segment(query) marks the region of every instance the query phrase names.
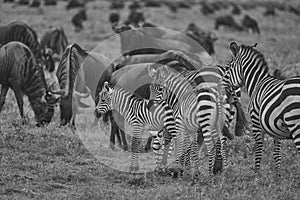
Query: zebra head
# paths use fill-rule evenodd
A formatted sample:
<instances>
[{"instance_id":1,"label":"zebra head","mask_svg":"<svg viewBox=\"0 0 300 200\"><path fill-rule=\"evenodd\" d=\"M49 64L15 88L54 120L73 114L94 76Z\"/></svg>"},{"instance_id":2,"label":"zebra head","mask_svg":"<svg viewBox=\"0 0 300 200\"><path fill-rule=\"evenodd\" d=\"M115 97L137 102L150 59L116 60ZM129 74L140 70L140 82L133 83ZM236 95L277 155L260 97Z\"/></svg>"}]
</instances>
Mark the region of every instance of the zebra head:
<instances>
[{"instance_id":1,"label":"zebra head","mask_svg":"<svg viewBox=\"0 0 300 200\"><path fill-rule=\"evenodd\" d=\"M102 89L99 94L99 100L95 110L95 114L97 118L99 118L106 113L111 110L112 110L112 99L113 89L109 86L107 80L104 84Z\"/></svg>"},{"instance_id":2,"label":"zebra head","mask_svg":"<svg viewBox=\"0 0 300 200\"><path fill-rule=\"evenodd\" d=\"M154 83L150 84L150 99L153 100L158 101L165 100L166 98L166 89L163 85Z\"/></svg>"}]
</instances>

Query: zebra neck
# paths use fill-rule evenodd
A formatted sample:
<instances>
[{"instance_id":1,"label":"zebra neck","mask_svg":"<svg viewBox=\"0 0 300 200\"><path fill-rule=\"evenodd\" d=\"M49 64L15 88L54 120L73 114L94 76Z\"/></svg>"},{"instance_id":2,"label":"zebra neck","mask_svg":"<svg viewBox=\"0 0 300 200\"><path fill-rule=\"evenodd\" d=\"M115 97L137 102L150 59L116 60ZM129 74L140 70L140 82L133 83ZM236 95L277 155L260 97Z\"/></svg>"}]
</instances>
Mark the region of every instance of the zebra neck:
<instances>
[{"instance_id":1,"label":"zebra neck","mask_svg":"<svg viewBox=\"0 0 300 200\"><path fill-rule=\"evenodd\" d=\"M115 110L125 117L129 115L131 110L133 110L133 107L138 107L137 103L138 104L143 102L143 101L135 96L130 92L122 88L116 87L115 85L114 90L112 96L112 110Z\"/></svg>"},{"instance_id":2,"label":"zebra neck","mask_svg":"<svg viewBox=\"0 0 300 200\"><path fill-rule=\"evenodd\" d=\"M260 63L256 64L258 65L249 66L246 69L245 67L244 73L245 85L247 89L247 91L250 97L254 94L255 90L262 81L269 77L268 70L267 66L261 65L259 65Z\"/></svg>"}]
</instances>

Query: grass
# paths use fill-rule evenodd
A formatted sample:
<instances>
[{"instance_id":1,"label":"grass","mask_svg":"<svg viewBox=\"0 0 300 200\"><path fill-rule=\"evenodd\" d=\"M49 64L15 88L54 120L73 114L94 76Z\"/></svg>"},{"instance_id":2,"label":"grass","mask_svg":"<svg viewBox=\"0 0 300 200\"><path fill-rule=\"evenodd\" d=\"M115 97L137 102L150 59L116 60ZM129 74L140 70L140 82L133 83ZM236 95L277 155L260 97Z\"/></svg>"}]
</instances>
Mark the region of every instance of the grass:
<instances>
[{"instance_id":1,"label":"grass","mask_svg":"<svg viewBox=\"0 0 300 200\"><path fill-rule=\"evenodd\" d=\"M42 128L35 128L32 112L27 108L26 112L30 119L28 125L21 125L15 98L10 90L5 106L0 115L0 199L128 199L284 199L300 199L300 166L299 155L291 141L284 141L282 146L282 177L274 176L274 164L272 156L272 139L266 140L262 163L262 168L257 175L251 168L255 157L247 150L246 145L253 145L246 142L243 138L233 141L230 146L229 159L229 168L222 173L211 177L207 174L207 157L202 157L200 166L201 174L199 179L193 186L189 176L176 179L166 176L159 176L150 171L154 166L154 159L152 153L143 154L140 163L142 169L149 173L131 174L126 172L129 165L129 154L118 149L114 151L108 148L109 131L106 125L92 127L91 109L84 110L78 118L78 132L74 133L66 127L59 127L59 115L57 110L53 121L49 126ZM250 14L258 20L262 35L257 35L244 32L240 33L222 29L218 31L213 30L214 26L214 19L219 15L229 12L231 8L211 16L203 16L200 10L200 5L196 4L190 9L179 9L177 13L171 13L167 7L145 9L145 17L156 24L177 30L184 30L188 23L194 22L201 28L215 31L219 39L215 45L217 61L223 63L229 58L230 54L228 46L230 41L234 40L240 43L253 44L258 41L258 47L263 53L268 61L271 73L275 68L299 62L299 55L300 43L299 36L300 30L299 17L287 12L279 11L277 17L265 17L261 14L265 10L261 7L243 11L242 16L234 16L238 21L245 14ZM59 1L58 5L50 9L44 7L36 9L0 3L0 17L2 25L13 20L21 20L31 25L38 32L39 36L47 29L53 26L62 25L70 43L76 42L87 49L92 49L98 44L100 40L113 34L108 20L110 2L106 1L96 1L87 3L88 13L88 21L84 23L84 30L79 33L75 33L70 20L76 10L64 11L66 2ZM104 55L116 55L116 49L120 49L118 37L112 37L105 44ZM249 98L244 93L242 103L246 108ZM124 10L120 13L124 19L129 11Z\"/></svg>"}]
</instances>

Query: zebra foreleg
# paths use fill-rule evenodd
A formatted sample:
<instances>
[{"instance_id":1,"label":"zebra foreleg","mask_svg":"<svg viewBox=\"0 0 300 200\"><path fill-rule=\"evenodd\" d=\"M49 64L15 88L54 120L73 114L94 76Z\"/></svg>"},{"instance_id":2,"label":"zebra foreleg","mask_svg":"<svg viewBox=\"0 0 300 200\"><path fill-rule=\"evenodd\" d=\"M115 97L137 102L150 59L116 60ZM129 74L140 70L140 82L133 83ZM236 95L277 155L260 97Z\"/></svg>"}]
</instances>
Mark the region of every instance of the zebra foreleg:
<instances>
[{"instance_id":1,"label":"zebra foreleg","mask_svg":"<svg viewBox=\"0 0 300 200\"><path fill-rule=\"evenodd\" d=\"M264 133L258 128L253 123L253 131L255 143L255 153L254 151L255 157L255 164L254 168L256 172L260 169L261 159L262 159L263 145L263 139L264 141L263 135Z\"/></svg>"},{"instance_id":2,"label":"zebra foreleg","mask_svg":"<svg viewBox=\"0 0 300 200\"><path fill-rule=\"evenodd\" d=\"M131 150L132 154L131 159L131 164L129 168L130 173L131 172L134 172L139 170L138 157L138 155L141 151L141 147L140 143L141 139L141 135L143 132L143 128L142 126L138 124L134 124L133 126L132 124L133 129L133 133L132 142Z\"/></svg>"},{"instance_id":3,"label":"zebra foreleg","mask_svg":"<svg viewBox=\"0 0 300 200\"><path fill-rule=\"evenodd\" d=\"M9 87L4 85L2 85L0 96L0 113L1 113L3 105L5 104L6 97Z\"/></svg>"}]
</instances>

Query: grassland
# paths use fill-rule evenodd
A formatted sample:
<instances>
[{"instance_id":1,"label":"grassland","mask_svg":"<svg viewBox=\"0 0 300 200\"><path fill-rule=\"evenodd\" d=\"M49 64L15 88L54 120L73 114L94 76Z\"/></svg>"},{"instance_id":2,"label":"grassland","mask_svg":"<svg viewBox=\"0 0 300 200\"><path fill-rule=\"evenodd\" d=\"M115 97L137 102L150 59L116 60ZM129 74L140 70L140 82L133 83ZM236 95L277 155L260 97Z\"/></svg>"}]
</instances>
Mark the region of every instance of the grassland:
<instances>
[{"instance_id":1,"label":"grassland","mask_svg":"<svg viewBox=\"0 0 300 200\"><path fill-rule=\"evenodd\" d=\"M256 175L251 168L254 158L247 150L245 141L241 139L232 142L230 148L229 166L227 170L220 174L210 177L207 173L207 158L203 157L201 161L201 174L197 183L192 186L189 176L174 180L170 177L159 176L151 172L133 175L127 173L129 155L119 149L113 151L108 148L109 127L101 122L99 126L91 126L92 120L92 108L84 110L79 116L78 127L79 131L75 133L65 127L59 127L59 120L58 108L52 124L43 128L38 128L34 126L33 116L30 110L26 110L30 119L28 125L21 125L17 107L14 96L10 90L5 106L0 116L0 199L171 199L296 199L300 199L300 164L299 155L291 141L284 141L282 146L282 176L277 178L274 174L274 163L272 157L272 140L267 137L264 151L261 171ZM242 15L234 17L239 21L245 13L249 14L257 19L261 30L261 35L243 32L234 32L222 29L218 31L214 30L214 19L223 13L229 13L230 9L220 11L211 16L204 16L200 11L200 5L195 5L190 9L181 9L176 13L172 13L165 7L145 9L145 17L156 24L182 32L188 23L193 22L203 29L215 31L219 39L216 43L216 60L221 63L229 59L230 53L228 49L229 42L234 40L240 43L252 44L256 42L268 61L271 71L291 63L300 62L300 17L288 12L278 11L275 17L266 17L262 15L264 10L261 6L248 10L243 10ZM84 22L84 30L76 34L70 22L75 10L65 11L65 2L59 1L58 5L54 7L31 8L9 4L0 3L0 13L1 25L14 20L21 20L31 25L40 35L49 28L59 25L63 26L70 43L76 42L88 50L92 49L100 42L113 34L108 19L110 2L106 1L96 1L87 3L88 13L88 21ZM120 43L117 36L109 39L104 52L107 56L117 53L120 48ZM153 153L144 154L141 163L143 169L148 170L153 166ZM246 108L248 101L248 97L244 93L242 103ZM127 16L129 10L125 9L121 12L123 19ZM292 4L298 1L286 1Z\"/></svg>"}]
</instances>

